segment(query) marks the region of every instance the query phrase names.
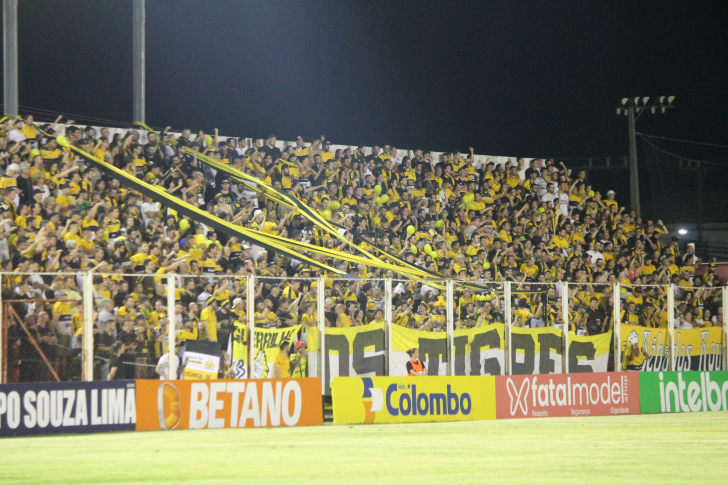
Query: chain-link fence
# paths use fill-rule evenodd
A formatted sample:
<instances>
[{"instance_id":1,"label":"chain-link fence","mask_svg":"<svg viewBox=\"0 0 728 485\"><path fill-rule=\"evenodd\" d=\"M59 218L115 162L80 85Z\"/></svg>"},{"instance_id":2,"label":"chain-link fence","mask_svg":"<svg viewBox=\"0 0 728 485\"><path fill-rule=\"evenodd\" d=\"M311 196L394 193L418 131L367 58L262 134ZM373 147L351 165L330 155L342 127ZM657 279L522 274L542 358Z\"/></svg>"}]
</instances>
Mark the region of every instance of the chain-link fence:
<instances>
[{"instance_id":1,"label":"chain-link fence","mask_svg":"<svg viewBox=\"0 0 728 485\"><path fill-rule=\"evenodd\" d=\"M425 281L372 278L345 278L277 277L274 263L270 275L250 276L201 272L197 275L166 273L113 274L1 273L2 301L0 356L2 382L140 379L199 379L297 377L322 377L322 394L329 394L331 379L341 376L470 375L533 374L622 370L656 371L673 369L712 370L725 367L725 326L723 321L726 287L629 283Z\"/></svg>"}]
</instances>

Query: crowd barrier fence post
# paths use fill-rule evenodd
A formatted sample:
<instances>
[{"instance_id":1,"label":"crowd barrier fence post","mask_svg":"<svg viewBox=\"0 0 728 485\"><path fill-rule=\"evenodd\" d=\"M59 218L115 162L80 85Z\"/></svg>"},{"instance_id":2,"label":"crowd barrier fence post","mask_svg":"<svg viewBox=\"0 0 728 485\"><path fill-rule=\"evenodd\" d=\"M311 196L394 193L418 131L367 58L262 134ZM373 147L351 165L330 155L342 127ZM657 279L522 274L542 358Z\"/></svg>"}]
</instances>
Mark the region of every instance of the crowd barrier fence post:
<instances>
[{"instance_id":1,"label":"crowd barrier fence post","mask_svg":"<svg viewBox=\"0 0 728 485\"><path fill-rule=\"evenodd\" d=\"M728 315L728 286L724 286L722 289L722 306L723 312L722 321L718 323L722 324L723 334L722 343L723 349L722 370L728 370L728 325L726 325L726 315Z\"/></svg>"},{"instance_id":2,"label":"crowd barrier fence post","mask_svg":"<svg viewBox=\"0 0 728 485\"><path fill-rule=\"evenodd\" d=\"M613 336L614 362L613 371L621 370L621 283L615 283L612 288L614 301L613 318Z\"/></svg>"},{"instance_id":3,"label":"crowd barrier fence post","mask_svg":"<svg viewBox=\"0 0 728 485\"><path fill-rule=\"evenodd\" d=\"M669 370L674 372L676 363L676 357L675 328L675 303L674 299L675 293L675 288L674 284L670 284L668 288L667 301L668 323L668 338L669 342L668 346L669 358Z\"/></svg>"},{"instance_id":4,"label":"crowd barrier fence post","mask_svg":"<svg viewBox=\"0 0 728 485\"><path fill-rule=\"evenodd\" d=\"M176 301L175 297L176 277L176 273L173 272L167 275L167 298L168 334L167 338L168 342L168 380L176 380L178 370L177 365L175 343L176 345Z\"/></svg>"},{"instance_id":5,"label":"crowd barrier fence post","mask_svg":"<svg viewBox=\"0 0 728 485\"><path fill-rule=\"evenodd\" d=\"M93 272L87 271L83 277L84 282L83 293L83 309L82 352L82 381L93 381L94 356L93 355L93 311L94 307L93 288Z\"/></svg>"},{"instance_id":6,"label":"crowd barrier fence post","mask_svg":"<svg viewBox=\"0 0 728 485\"><path fill-rule=\"evenodd\" d=\"M511 348L512 344L511 325L511 305L511 281L505 281L504 286L504 311L505 325L506 357L505 361L506 367L506 375L512 375L512 369L513 365Z\"/></svg>"},{"instance_id":7,"label":"crowd barrier fence post","mask_svg":"<svg viewBox=\"0 0 728 485\"><path fill-rule=\"evenodd\" d=\"M447 372L448 376L454 376L454 344L453 346L454 338L454 285L451 279L446 282L446 293L447 315L447 319L446 323L447 327L447 355L448 359Z\"/></svg>"},{"instance_id":8,"label":"crowd barrier fence post","mask_svg":"<svg viewBox=\"0 0 728 485\"><path fill-rule=\"evenodd\" d=\"M5 335L5 315L4 306L2 300L2 291L0 291L0 384L6 384L6 379L5 375L7 367L4 362L5 356L4 347L6 338ZM2 279L5 275L0 273L0 288L2 288Z\"/></svg>"},{"instance_id":9,"label":"crowd barrier fence post","mask_svg":"<svg viewBox=\"0 0 728 485\"><path fill-rule=\"evenodd\" d=\"M320 353L319 368L320 366L319 374L321 381L321 393L324 397L326 386L326 361L325 336L325 280L321 277L317 279L317 327L319 330L319 343Z\"/></svg>"},{"instance_id":10,"label":"crowd barrier fence post","mask_svg":"<svg viewBox=\"0 0 728 485\"><path fill-rule=\"evenodd\" d=\"M561 307L562 315L562 331L563 341L562 364L563 373L569 373L569 362L568 358L569 344L569 304L568 297L569 293L568 282L562 282L561 294L562 298L562 303Z\"/></svg>"},{"instance_id":11,"label":"crowd barrier fence post","mask_svg":"<svg viewBox=\"0 0 728 485\"><path fill-rule=\"evenodd\" d=\"M248 342L248 354L247 358L248 362L247 369L247 378L252 380L255 358L254 340L255 332L255 289L255 275L251 275L247 277L246 284L246 308L247 312Z\"/></svg>"},{"instance_id":12,"label":"crowd barrier fence post","mask_svg":"<svg viewBox=\"0 0 728 485\"><path fill-rule=\"evenodd\" d=\"M388 277L385 281L385 320L386 324L385 329L385 340L386 344L385 355L385 363L386 375L391 375L391 371L390 368L392 360L392 324L393 326L392 317L392 279Z\"/></svg>"}]
</instances>

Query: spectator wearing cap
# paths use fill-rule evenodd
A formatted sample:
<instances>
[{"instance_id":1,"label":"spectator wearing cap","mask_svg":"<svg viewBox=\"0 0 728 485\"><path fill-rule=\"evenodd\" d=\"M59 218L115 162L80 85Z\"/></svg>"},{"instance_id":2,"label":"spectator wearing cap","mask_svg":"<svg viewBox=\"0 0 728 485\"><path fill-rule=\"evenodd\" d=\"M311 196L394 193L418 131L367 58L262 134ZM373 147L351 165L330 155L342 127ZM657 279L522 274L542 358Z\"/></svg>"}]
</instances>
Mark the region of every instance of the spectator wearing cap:
<instances>
[{"instance_id":1,"label":"spectator wearing cap","mask_svg":"<svg viewBox=\"0 0 728 485\"><path fill-rule=\"evenodd\" d=\"M295 349L296 351L290 357L291 378L298 378L307 377L308 373L307 364L307 344L302 340L296 341Z\"/></svg>"}]
</instances>

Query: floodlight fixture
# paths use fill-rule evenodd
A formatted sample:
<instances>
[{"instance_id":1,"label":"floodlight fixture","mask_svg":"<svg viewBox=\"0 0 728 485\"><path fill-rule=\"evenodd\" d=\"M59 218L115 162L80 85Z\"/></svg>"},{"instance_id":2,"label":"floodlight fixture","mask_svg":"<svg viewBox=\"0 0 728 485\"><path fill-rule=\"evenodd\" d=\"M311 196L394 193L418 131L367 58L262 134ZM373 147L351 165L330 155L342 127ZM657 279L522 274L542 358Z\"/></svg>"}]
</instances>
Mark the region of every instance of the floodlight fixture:
<instances>
[{"instance_id":1,"label":"floodlight fixture","mask_svg":"<svg viewBox=\"0 0 728 485\"><path fill-rule=\"evenodd\" d=\"M675 96L669 96L667 100L669 105L671 105L673 101L675 98Z\"/></svg>"},{"instance_id":2,"label":"floodlight fixture","mask_svg":"<svg viewBox=\"0 0 728 485\"><path fill-rule=\"evenodd\" d=\"M688 230L683 228L680 228L678 232L679 232L680 235L686 235L688 232Z\"/></svg>"},{"instance_id":3,"label":"floodlight fixture","mask_svg":"<svg viewBox=\"0 0 728 485\"><path fill-rule=\"evenodd\" d=\"M626 106L627 102L628 104L629 99L627 98L623 98L621 102L623 106Z\"/></svg>"},{"instance_id":4,"label":"floodlight fixture","mask_svg":"<svg viewBox=\"0 0 728 485\"><path fill-rule=\"evenodd\" d=\"M648 97L643 97L642 100L643 104L646 105L647 105L648 102L650 98Z\"/></svg>"}]
</instances>

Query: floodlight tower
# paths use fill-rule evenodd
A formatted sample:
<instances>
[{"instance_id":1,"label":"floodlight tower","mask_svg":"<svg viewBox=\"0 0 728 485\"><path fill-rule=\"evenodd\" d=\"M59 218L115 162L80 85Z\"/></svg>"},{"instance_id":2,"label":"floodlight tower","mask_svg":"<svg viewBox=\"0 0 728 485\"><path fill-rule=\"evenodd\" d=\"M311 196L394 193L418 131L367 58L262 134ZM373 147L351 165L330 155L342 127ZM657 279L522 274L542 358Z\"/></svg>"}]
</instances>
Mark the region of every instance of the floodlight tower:
<instances>
[{"instance_id":1,"label":"floodlight tower","mask_svg":"<svg viewBox=\"0 0 728 485\"><path fill-rule=\"evenodd\" d=\"M18 37L17 16L18 0L3 0L3 70L4 78L3 93L4 113L15 116L19 114L18 97L18 54L17 41Z\"/></svg>"},{"instance_id":2,"label":"floodlight tower","mask_svg":"<svg viewBox=\"0 0 728 485\"><path fill-rule=\"evenodd\" d=\"M630 202L631 208L635 210L637 217L641 216L637 159L636 136L635 124L640 115L648 110L654 115L658 110L663 114L669 109L673 109L672 103L676 96L661 96L654 102L649 105L650 97L646 97L622 98L621 105L616 108L617 115L624 115L628 117L629 135L630 188ZM635 118L635 112L638 114Z\"/></svg>"}]
</instances>

